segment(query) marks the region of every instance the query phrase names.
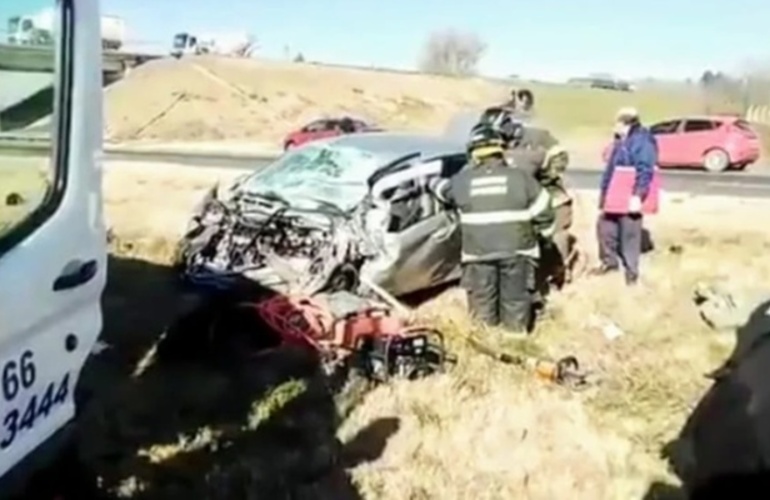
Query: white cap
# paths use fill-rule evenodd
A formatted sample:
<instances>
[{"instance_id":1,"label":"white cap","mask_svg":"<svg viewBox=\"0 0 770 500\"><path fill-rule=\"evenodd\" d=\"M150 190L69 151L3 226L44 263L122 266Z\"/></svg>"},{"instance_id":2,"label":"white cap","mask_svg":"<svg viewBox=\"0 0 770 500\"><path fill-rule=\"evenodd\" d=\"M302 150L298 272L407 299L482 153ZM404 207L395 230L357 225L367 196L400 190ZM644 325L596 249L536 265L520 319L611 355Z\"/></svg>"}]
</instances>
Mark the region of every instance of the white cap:
<instances>
[{"instance_id":1,"label":"white cap","mask_svg":"<svg viewBox=\"0 0 770 500\"><path fill-rule=\"evenodd\" d=\"M616 120L620 121L621 120L628 120L632 119L639 118L639 114L637 109L633 107L624 107L619 109L616 115Z\"/></svg>"}]
</instances>

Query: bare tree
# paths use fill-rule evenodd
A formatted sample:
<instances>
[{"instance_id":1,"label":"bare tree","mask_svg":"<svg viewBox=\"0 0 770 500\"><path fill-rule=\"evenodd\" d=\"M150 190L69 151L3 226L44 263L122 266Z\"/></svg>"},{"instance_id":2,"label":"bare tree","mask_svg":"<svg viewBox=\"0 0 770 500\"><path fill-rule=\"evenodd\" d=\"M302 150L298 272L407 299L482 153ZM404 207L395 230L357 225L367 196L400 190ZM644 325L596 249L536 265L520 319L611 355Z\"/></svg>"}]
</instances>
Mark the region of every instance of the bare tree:
<instances>
[{"instance_id":1,"label":"bare tree","mask_svg":"<svg viewBox=\"0 0 770 500\"><path fill-rule=\"evenodd\" d=\"M474 33L460 31L453 29L446 29L431 34L425 44L419 65L421 70L425 72L439 74L461 76L476 74L480 62L486 50L486 44Z\"/></svg>"},{"instance_id":2,"label":"bare tree","mask_svg":"<svg viewBox=\"0 0 770 500\"><path fill-rule=\"evenodd\" d=\"M248 34L238 45L230 49L230 55L235 57L244 58L248 58L252 57L255 51L259 48L258 42L256 36L252 34Z\"/></svg>"},{"instance_id":3,"label":"bare tree","mask_svg":"<svg viewBox=\"0 0 770 500\"><path fill-rule=\"evenodd\" d=\"M736 72L732 74L720 71L705 71L700 79L700 86L704 101L704 108L707 113L724 112L746 114L749 110L758 106L770 106L770 73L757 64L743 72Z\"/></svg>"}]
</instances>

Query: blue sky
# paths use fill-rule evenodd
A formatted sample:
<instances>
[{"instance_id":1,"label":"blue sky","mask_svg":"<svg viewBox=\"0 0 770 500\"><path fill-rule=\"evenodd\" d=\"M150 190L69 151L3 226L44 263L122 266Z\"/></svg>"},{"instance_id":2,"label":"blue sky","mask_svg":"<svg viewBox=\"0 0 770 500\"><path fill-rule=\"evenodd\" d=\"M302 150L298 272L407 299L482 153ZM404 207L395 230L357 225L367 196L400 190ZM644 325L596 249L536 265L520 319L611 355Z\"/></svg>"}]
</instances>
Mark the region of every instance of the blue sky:
<instances>
[{"instance_id":1,"label":"blue sky","mask_svg":"<svg viewBox=\"0 0 770 500\"><path fill-rule=\"evenodd\" d=\"M619 3L608 0L545 0L516 2L499 0L182 0L101 0L103 13L125 17L130 49L154 51L167 50L174 32L185 31L197 33L252 32L258 37L264 56L282 58L288 45L290 53L303 52L308 59L345 63L414 68L423 43L429 32L449 27L477 32L489 46L481 68L483 73L498 75L516 74L554 80L600 72L635 78L649 75L676 78L699 75L706 67L733 70L752 60L768 61L770 51L767 39L767 21L770 17L770 0L739 0L735 3L715 0L651 0ZM53 0L0 0L0 20L12 11L26 13L51 4Z\"/></svg>"}]
</instances>

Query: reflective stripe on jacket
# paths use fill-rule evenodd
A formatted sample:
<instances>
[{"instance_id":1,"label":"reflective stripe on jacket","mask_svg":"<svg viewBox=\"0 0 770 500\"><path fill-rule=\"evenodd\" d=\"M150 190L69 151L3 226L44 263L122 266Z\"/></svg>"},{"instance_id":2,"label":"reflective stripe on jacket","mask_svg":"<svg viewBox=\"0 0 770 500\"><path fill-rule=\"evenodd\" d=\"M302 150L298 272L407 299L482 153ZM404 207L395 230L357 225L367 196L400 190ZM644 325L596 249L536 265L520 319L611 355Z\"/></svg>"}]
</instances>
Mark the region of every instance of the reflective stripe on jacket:
<instances>
[{"instance_id":1,"label":"reflective stripe on jacket","mask_svg":"<svg viewBox=\"0 0 770 500\"><path fill-rule=\"evenodd\" d=\"M452 179L451 186L452 197L459 207L462 232L463 261L496 260L512 258L520 254L539 257L538 236L550 237L555 229L555 217L550 196L531 175L519 168L511 166L501 159L492 159L472 168L465 168Z\"/></svg>"}]
</instances>

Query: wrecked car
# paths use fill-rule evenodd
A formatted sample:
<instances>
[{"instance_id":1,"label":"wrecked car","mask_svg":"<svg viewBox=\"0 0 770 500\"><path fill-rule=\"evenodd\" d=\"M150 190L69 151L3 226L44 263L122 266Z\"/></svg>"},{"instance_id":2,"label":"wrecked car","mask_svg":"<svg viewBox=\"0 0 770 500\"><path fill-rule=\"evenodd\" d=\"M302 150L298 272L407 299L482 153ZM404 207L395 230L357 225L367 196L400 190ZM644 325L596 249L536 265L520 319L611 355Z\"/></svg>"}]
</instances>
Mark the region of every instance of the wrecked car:
<instances>
[{"instance_id":1,"label":"wrecked car","mask_svg":"<svg viewBox=\"0 0 770 500\"><path fill-rule=\"evenodd\" d=\"M446 138L411 134L378 132L367 134L342 136L316 141L288 152L263 169L243 176L228 187L214 186L197 208L178 249L177 260L186 281L195 285L224 288L243 278L280 293L314 293L331 290L354 290L362 283L375 284L396 297L460 278L461 236L457 211L434 195L431 186L461 170L467 161L463 143Z\"/></svg>"}]
</instances>

